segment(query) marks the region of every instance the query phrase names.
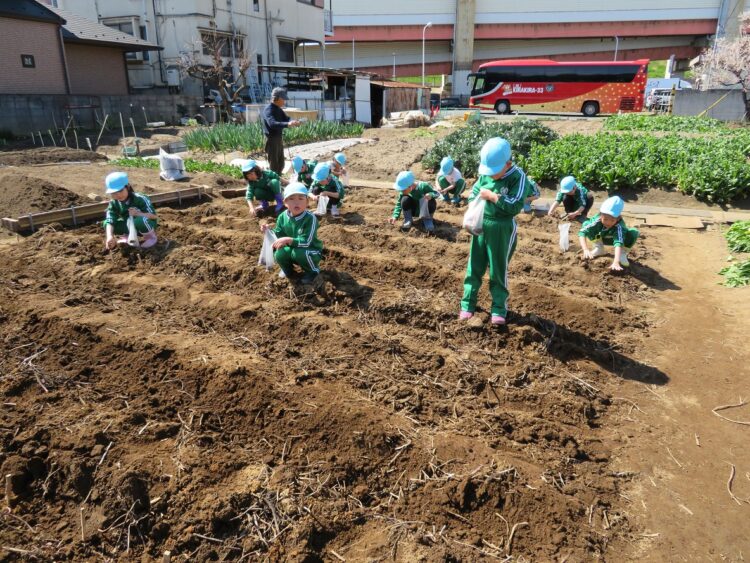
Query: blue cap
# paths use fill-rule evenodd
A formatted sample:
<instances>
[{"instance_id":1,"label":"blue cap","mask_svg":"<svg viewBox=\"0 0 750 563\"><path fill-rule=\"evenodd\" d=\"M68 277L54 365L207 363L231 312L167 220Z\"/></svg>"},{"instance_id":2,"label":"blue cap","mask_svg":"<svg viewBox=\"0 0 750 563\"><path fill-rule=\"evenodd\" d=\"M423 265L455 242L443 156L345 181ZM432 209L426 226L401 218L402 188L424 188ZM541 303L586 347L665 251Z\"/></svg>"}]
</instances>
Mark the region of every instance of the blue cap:
<instances>
[{"instance_id":1,"label":"blue cap","mask_svg":"<svg viewBox=\"0 0 750 563\"><path fill-rule=\"evenodd\" d=\"M624 201L618 196L612 196L603 202L600 208L600 213L610 215L616 218L620 216L623 210L624 206Z\"/></svg>"},{"instance_id":2,"label":"blue cap","mask_svg":"<svg viewBox=\"0 0 750 563\"><path fill-rule=\"evenodd\" d=\"M302 183L298 182L292 182L285 187L283 194L283 199L285 200L293 195L300 194L306 197L308 196L308 190L306 186Z\"/></svg>"},{"instance_id":3,"label":"blue cap","mask_svg":"<svg viewBox=\"0 0 750 563\"><path fill-rule=\"evenodd\" d=\"M481 175L492 176L501 172L507 163L511 158L511 148L508 141L498 136L487 141L482 148L480 152L480 165L477 172Z\"/></svg>"},{"instance_id":4,"label":"blue cap","mask_svg":"<svg viewBox=\"0 0 750 563\"><path fill-rule=\"evenodd\" d=\"M454 161L450 156L446 156L441 160L440 167L441 173L444 175L448 175L453 171L454 165Z\"/></svg>"},{"instance_id":5,"label":"blue cap","mask_svg":"<svg viewBox=\"0 0 750 563\"><path fill-rule=\"evenodd\" d=\"M414 174L410 171L403 171L398 174L396 181L393 188L399 191L403 191L407 189L415 183Z\"/></svg>"},{"instance_id":6,"label":"blue cap","mask_svg":"<svg viewBox=\"0 0 750 563\"><path fill-rule=\"evenodd\" d=\"M340 164L341 166L345 165L347 161L346 156L342 153L336 153L334 156L334 160Z\"/></svg>"},{"instance_id":7,"label":"blue cap","mask_svg":"<svg viewBox=\"0 0 750 563\"><path fill-rule=\"evenodd\" d=\"M118 171L108 174L105 180L106 193L109 194L118 192L125 188L129 183L128 175L124 172Z\"/></svg>"},{"instance_id":8,"label":"blue cap","mask_svg":"<svg viewBox=\"0 0 750 563\"><path fill-rule=\"evenodd\" d=\"M560 191L565 194L570 193L576 188L577 184L575 177L571 176L566 176L561 180L560 185Z\"/></svg>"},{"instance_id":9,"label":"blue cap","mask_svg":"<svg viewBox=\"0 0 750 563\"><path fill-rule=\"evenodd\" d=\"M330 171L331 167L327 162L323 162L316 165L313 171L312 175L314 180L319 182L325 180L330 175Z\"/></svg>"},{"instance_id":10,"label":"blue cap","mask_svg":"<svg viewBox=\"0 0 750 563\"><path fill-rule=\"evenodd\" d=\"M250 159L242 166L241 170L243 174L252 170L258 166L257 162L254 160Z\"/></svg>"},{"instance_id":11,"label":"blue cap","mask_svg":"<svg viewBox=\"0 0 750 563\"><path fill-rule=\"evenodd\" d=\"M303 164L304 166L304 161L301 157L297 155L292 158L292 165L295 172L295 173L299 173L301 171Z\"/></svg>"}]
</instances>

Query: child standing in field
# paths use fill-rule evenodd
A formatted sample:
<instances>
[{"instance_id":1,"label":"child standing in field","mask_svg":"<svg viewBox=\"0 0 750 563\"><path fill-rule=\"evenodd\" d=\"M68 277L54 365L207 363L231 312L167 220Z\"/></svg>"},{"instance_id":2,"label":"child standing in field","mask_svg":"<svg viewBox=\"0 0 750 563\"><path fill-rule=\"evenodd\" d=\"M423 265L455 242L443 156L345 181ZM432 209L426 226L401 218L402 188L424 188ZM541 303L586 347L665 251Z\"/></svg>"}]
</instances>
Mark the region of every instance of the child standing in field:
<instances>
[{"instance_id":1,"label":"child standing in field","mask_svg":"<svg viewBox=\"0 0 750 563\"><path fill-rule=\"evenodd\" d=\"M403 171L398 174L394 187L398 192L393 212L389 222L394 225L403 211L404 219L401 229L406 231L412 227L414 216L418 216L425 205L427 206L427 216L421 218L426 232L434 233L434 225L433 218L436 208L436 200L440 194L434 190L433 186L426 182L417 183L411 171Z\"/></svg>"},{"instance_id":2,"label":"child standing in field","mask_svg":"<svg viewBox=\"0 0 750 563\"><path fill-rule=\"evenodd\" d=\"M566 212L565 218L582 222L587 219L588 212L593 205L594 199L593 195L581 184L572 176L567 176L560 181L560 188L557 194L556 199L548 211L548 215L552 216L557 207L562 203Z\"/></svg>"},{"instance_id":3,"label":"child standing in field","mask_svg":"<svg viewBox=\"0 0 750 563\"><path fill-rule=\"evenodd\" d=\"M270 212L274 215L278 215L284 208L283 199L281 193L281 180L278 174L269 170L262 170L255 160L249 160L246 164L242 166L242 175L247 182L246 197L251 217L259 217ZM260 204L257 208L254 200L259 200ZM269 204L276 206L269 209Z\"/></svg>"},{"instance_id":4,"label":"child standing in field","mask_svg":"<svg viewBox=\"0 0 750 563\"><path fill-rule=\"evenodd\" d=\"M465 320L472 318L476 309L478 294L484 274L489 265L489 288L492 299L491 320L492 325L505 325L507 315L507 303L509 295L507 276L508 265L516 247L517 226L514 218L521 210L525 201L531 194L526 174L512 163L511 148L507 140L497 137L486 142L480 153L479 178L473 187L469 202L479 198L486 200L482 234L472 237L459 318Z\"/></svg>"},{"instance_id":5,"label":"child standing in field","mask_svg":"<svg viewBox=\"0 0 750 563\"><path fill-rule=\"evenodd\" d=\"M304 184L309 190L313 182L312 173L318 162L314 160L305 160L299 156L295 156L292 160L292 165L297 177L297 181Z\"/></svg>"},{"instance_id":6,"label":"child standing in field","mask_svg":"<svg viewBox=\"0 0 750 563\"><path fill-rule=\"evenodd\" d=\"M461 197L466 185L460 170L454 166L454 160L449 156L445 156L440 163L440 171L437 177L437 181L438 191L442 196L445 202L451 202L458 207L461 201Z\"/></svg>"},{"instance_id":7,"label":"child standing in field","mask_svg":"<svg viewBox=\"0 0 750 563\"><path fill-rule=\"evenodd\" d=\"M313 182L311 192L316 200L320 196L327 196L329 199L326 209L326 213L330 211L332 218L340 218L340 209L343 202L345 191L344 187L340 180L334 175L328 163L318 163L315 167L312 174Z\"/></svg>"},{"instance_id":8,"label":"child standing in field","mask_svg":"<svg viewBox=\"0 0 750 563\"><path fill-rule=\"evenodd\" d=\"M149 198L144 194L134 191L129 183L128 175L124 172L112 172L105 178L106 193L112 198L106 210L106 217L103 223L105 228L106 235L105 244L107 249L113 249L118 244L127 244L128 224L129 217L133 219L138 234L144 237L139 247L146 249L154 246L157 241L156 229L157 225L157 216ZM115 235L123 235L116 239Z\"/></svg>"},{"instance_id":9,"label":"child standing in field","mask_svg":"<svg viewBox=\"0 0 750 563\"><path fill-rule=\"evenodd\" d=\"M283 278L288 278L294 274L294 265L299 266L303 272L301 283L306 284L314 283L320 271L319 266L323 244L317 237L318 225L318 219L307 210L308 198L308 190L302 183L296 182L290 184L284 189L283 200L287 209L278 216L273 232L278 238L273 245L275 261L279 264L281 271L279 275ZM271 228L264 224L260 226L262 233Z\"/></svg>"},{"instance_id":10,"label":"child standing in field","mask_svg":"<svg viewBox=\"0 0 750 563\"><path fill-rule=\"evenodd\" d=\"M615 271L621 271L623 267L629 267L629 262L627 256L639 235L639 231L634 228L628 228L621 216L624 206L624 202L619 196L613 196L603 202L600 209L600 213L585 222L578 233L580 245L586 259L592 259L604 254L604 244L614 246L614 260L609 268ZM589 250L587 240L594 240L594 248Z\"/></svg>"}]
</instances>

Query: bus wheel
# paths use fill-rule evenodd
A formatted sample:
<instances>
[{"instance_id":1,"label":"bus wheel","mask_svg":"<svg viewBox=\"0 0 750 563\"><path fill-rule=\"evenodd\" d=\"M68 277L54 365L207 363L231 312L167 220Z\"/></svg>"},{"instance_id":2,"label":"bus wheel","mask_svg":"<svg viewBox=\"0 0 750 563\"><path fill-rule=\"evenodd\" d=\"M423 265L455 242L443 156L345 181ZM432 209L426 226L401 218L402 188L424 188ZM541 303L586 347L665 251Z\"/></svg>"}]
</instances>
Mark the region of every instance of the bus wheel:
<instances>
[{"instance_id":1,"label":"bus wheel","mask_svg":"<svg viewBox=\"0 0 750 563\"><path fill-rule=\"evenodd\" d=\"M584 103L581 110L584 116L591 117L596 116L599 112L599 105L597 102L589 101Z\"/></svg>"},{"instance_id":2,"label":"bus wheel","mask_svg":"<svg viewBox=\"0 0 750 563\"><path fill-rule=\"evenodd\" d=\"M495 110L497 114L510 114L510 103L505 100L499 100L495 105Z\"/></svg>"}]
</instances>

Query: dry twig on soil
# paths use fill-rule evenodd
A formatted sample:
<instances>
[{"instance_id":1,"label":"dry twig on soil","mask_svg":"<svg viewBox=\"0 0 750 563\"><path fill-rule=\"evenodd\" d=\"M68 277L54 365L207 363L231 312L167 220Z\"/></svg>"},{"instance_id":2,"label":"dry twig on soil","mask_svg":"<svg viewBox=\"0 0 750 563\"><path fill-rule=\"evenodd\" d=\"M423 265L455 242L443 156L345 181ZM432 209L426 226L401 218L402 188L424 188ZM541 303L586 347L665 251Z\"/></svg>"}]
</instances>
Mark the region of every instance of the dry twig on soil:
<instances>
[{"instance_id":1,"label":"dry twig on soil","mask_svg":"<svg viewBox=\"0 0 750 563\"><path fill-rule=\"evenodd\" d=\"M735 404L731 404L719 406L715 407L712 411L718 417L731 422L742 425L750 426L750 421L742 421L729 418L719 414L717 411L725 410L733 408L738 408L746 405L748 401L746 401L740 397L739 403Z\"/></svg>"}]
</instances>

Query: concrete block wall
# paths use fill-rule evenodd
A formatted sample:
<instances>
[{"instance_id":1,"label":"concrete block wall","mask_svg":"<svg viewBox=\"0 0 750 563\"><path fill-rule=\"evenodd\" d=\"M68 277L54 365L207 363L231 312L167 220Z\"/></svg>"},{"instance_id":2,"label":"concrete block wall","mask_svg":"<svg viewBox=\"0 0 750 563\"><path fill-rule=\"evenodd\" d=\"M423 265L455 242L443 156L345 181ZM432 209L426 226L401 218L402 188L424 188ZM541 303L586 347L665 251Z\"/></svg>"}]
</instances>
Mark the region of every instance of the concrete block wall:
<instances>
[{"instance_id":1,"label":"concrete block wall","mask_svg":"<svg viewBox=\"0 0 750 563\"><path fill-rule=\"evenodd\" d=\"M717 104L707 112L707 116L726 121L740 121L744 119L745 109L741 90L709 90L705 91L691 90L680 90L675 93L675 99L673 105L673 114L681 116L696 116L714 104Z\"/></svg>"},{"instance_id":2,"label":"concrete block wall","mask_svg":"<svg viewBox=\"0 0 750 563\"><path fill-rule=\"evenodd\" d=\"M54 130L56 123L58 128L63 128L73 114L77 126L86 129L98 131L100 127L96 120L109 113L108 128L119 127L119 113L122 113L127 135L133 135L128 118L133 117L137 130L146 124L142 108L145 108L149 121L164 121L168 124L177 124L181 116L177 109L178 104L185 105L190 116L197 114L202 100L194 97L178 95L160 95L156 94L124 96L31 95L0 95L0 131L9 131L18 136L29 136L31 132Z\"/></svg>"}]
</instances>

